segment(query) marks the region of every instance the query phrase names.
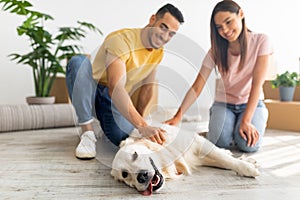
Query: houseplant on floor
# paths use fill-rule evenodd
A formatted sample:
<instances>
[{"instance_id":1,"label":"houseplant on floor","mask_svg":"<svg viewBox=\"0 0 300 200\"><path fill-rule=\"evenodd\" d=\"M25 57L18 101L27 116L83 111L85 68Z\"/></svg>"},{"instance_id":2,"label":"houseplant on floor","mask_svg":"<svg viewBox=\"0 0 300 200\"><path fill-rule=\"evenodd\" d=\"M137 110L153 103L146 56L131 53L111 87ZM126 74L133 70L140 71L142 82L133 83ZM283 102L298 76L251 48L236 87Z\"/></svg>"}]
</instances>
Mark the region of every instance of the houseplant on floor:
<instances>
[{"instance_id":1,"label":"houseplant on floor","mask_svg":"<svg viewBox=\"0 0 300 200\"><path fill-rule=\"evenodd\" d=\"M47 14L32 10L33 5L29 2L24 0L0 0L0 4L3 4L2 10L19 15L24 17L25 19L21 25L17 27L17 32L19 36L28 36L30 43L31 51L23 55L16 53L9 54L10 59L15 61L19 64L31 65L34 79L35 93L35 97L48 97L52 86L57 75L65 73L62 62L75 54L81 53L82 49L76 42L77 42L84 38L88 30L96 32L102 35L102 32L97 27L90 23L77 21L77 27L59 27L58 31L55 35L45 29L45 22L48 20L54 20L54 18Z\"/></svg>"},{"instance_id":2,"label":"houseplant on floor","mask_svg":"<svg viewBox=\"0 0 300 200\"><path fill-rule=\"evenodd\" d=\"M277 74L275 79L271 81L272 87L273 88L279 88L280 100L283 101L292 101L294 96L295 88L296 86L300 85L300 81L299 76L297 72L292 72L286 71L286 72L281 74Z\"/></svg>"}]
</instances>

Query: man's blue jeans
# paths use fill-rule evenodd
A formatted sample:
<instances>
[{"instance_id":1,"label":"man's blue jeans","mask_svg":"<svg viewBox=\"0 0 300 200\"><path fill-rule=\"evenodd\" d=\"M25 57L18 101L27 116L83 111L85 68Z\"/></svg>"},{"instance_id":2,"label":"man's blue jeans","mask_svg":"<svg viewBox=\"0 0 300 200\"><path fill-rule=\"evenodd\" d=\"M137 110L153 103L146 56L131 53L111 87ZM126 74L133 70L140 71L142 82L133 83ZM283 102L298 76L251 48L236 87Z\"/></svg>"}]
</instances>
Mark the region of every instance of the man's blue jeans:
<instances>
[{"instance_id":1,"label":"man's blue jeans","mask_svg":"<svg viewBox=\"0 0 300 200\"><path fill-rule=\"evenodd\" d=\"M134 127L127 119L123 117L113 104L108 91L107 87L97 83L92 76L92 66L90 60L86 56L82 55L76 55L70 59L67 65L66 74L66 82L70 98L75 109L78 119L79 126L80 125L91 123L95 114L97 118L100 122L101 127L104 133L111 142L118 146L120 142L129 136L132 131Z\"/></svg>"},{"instance_id":2,"label":"man's blue jeans","mask_svg":"<svg viewBox=\"0 0 300 200\"><path fill-rule=\"evenodd\" d=\"M259 101L252 119L252 123L259 132L259 140L254 147L247 147L247 141L242 138L239 131L240 124L247 104L243 104L237 105L218 102L214 102L214 103L210 109L210 114L209 131L207 135L208 139L219 147L228 149L232 149L236 145L241 151L248 152L254 152L258 150L262 142L262 140L265 130L268 117L268 111L263 101Z\"/></svg>"}]
</instances>

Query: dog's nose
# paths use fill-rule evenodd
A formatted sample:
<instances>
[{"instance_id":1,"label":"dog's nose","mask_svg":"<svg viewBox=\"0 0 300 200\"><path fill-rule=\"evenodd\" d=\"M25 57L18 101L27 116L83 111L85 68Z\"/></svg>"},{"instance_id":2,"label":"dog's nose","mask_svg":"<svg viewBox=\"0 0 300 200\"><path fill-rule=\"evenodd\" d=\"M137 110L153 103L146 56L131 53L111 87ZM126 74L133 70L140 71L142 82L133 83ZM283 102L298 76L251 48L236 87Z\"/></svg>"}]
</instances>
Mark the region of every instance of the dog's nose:
<instances>
[{"instance_id":1,"label":"dog's nose","mask_svg":"<svg viewBox=\"0 0 300 200\"><path fill-rule=\"evenodd\" d=\"M148 182L150 177L149 176L148 172L146 170L142 170L138 173L137 177L137 181L140 183L144 183Z\"/></svg>"}]
</instances>

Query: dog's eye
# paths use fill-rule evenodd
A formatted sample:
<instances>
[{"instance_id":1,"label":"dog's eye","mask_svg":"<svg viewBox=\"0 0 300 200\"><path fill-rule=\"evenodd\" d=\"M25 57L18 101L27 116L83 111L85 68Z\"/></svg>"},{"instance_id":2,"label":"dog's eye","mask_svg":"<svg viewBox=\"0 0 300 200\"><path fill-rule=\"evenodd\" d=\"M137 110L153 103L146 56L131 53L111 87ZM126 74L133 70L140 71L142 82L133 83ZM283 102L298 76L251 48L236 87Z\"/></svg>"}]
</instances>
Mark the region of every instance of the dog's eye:
<instances>
[{"instance_id":1,"label":"dog's eye","mask_svg":"<svg viewBox=\"0 0 300 200\"><path fill-rule=\"evenodd\" d=\"M122 171L122 177L125 178L128 176L128 172L124 171Z\"/></svg>"}]
</instances>

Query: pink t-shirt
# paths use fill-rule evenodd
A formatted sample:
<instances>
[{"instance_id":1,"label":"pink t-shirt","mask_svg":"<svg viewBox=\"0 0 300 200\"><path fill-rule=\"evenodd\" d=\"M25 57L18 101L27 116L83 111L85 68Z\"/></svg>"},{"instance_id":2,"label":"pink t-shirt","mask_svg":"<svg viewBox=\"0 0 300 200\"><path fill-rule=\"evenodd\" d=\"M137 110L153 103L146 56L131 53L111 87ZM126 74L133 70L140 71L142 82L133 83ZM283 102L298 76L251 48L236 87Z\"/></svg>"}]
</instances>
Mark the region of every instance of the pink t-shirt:
<instances>
[{"instance_id":1,"label":"pink t-shirt","mask_svg":"<svg viewBox=\"0 0 300 200\"><path fill-rule=\"evenodd\" d=\"M243 66L242 70L238 71L238 67L240 59L240 55L234 56L228 50L228 58L229 70L227 74L220 73L222 81L218 81L216 88L216 92L215 101L228 103L235 104L240 104L247 103L251 89L252 83L253 72L255 67L261 67L259 66L255 66L258 56L269 55L273 53L273 46L270 40L267 35L249 32L248 43L248 49L245 61L245 65ZM212 69L217 65L212 61L211 56L211 51L209 51L203 61L203 65ZM260 99L264 99L263 89L261 90Z\"/></svg>"}]
</instances>

